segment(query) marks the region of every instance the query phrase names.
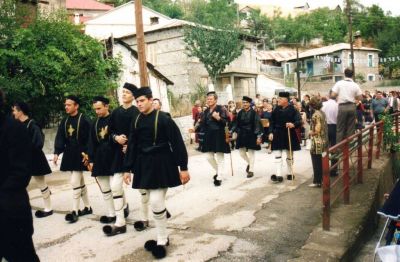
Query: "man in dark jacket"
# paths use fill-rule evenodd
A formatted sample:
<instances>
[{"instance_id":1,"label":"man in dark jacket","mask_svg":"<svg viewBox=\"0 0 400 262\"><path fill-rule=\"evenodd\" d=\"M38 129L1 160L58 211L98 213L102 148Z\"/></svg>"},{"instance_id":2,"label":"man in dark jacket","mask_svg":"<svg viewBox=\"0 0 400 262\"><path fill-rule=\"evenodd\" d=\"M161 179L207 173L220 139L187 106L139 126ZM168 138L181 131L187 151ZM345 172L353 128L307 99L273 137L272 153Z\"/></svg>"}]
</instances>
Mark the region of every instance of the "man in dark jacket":
<instances>
[{"instance_id":1,"label":"man in dark jacket","mask_svg":"<svg viewBox=\"0 0 400 262\"><path fill-rule=\"evenodd\" d=\"M263 133L259 115L252 109L250 105L252 101L252 99L244 95L242 101L243 108L238 114L236 119L233 125L232 131L238 134L236 144L236 149L239 149L240 155L246 162L247 164L246 170L248 179L254 176L254 172L255 150L260 150L261 138Z\"/></svg>"},{"instance_id":2,"label":"man in dark jacket","mask_svg":"<svg viewBox=\"0 0 400 262\"><path fill-rule=\"evenodd\" d=\"M274 110L272 114L269 133L270 132L269 138L272 142L272 150L275 156L275 162L277 170L275 174L270 177L273 182L283 182L282 171L282 154L285 150L286 154L287 166L289 171L287 177L289 180L294 178L293 175L293 153L288 151L296 151L301 149L299 141L294 128L301 126L301 120L299 112L293 106L289 104L289 92L279 92L278 105ZM290 145L289 142L289 135L290 137Z\"/></svg>"},{"instance_id":3,"label":"man in dark jacket","mask_svg":"<svg viewBox=\"0 0 400 262\"><path fill-rule=\"evenodd\" d=\"M38 210L34 213L37 218L41 218L49 216L53 214L53 211L51 206L50 191L45 179L45 175L51 174L51 170L46 157L42 149L44 145L44 136L40 128L34 119L29 118L30 109L27 103L21 102L16 102L13 106L13 112L14 118L23 123L23 124L27 129L31 139L32 143L32 163L31 174L35 179L37 185L41 192L44 204L44 210Z\"/></svg>"},{"instance_id":4,"label":"man in dark jacket","mask_svg":"<svg viewBox=\"0 0 400 262\"><path fill-rule=\"evenodd\" d=\"M228 118L226 109L222 105L217 105L218 95L213 91L208 93L207 94L207 102L208 108L204 112L200 121L200 127L204 132L204 138L202 146L202 152L207 153L207 159L214 169L216 173L213 178L215 187L221 185L224 172L224 153L230 153L230 148L228 143L226 142L225 129L227 126Z\"/></svg>"},{"instance_id":5,"label":"man in dark jacket","mask_svg":"<svg viewBox=\"0 0 400 262\"><path fill-rule=\"evenodd\" d=\"M35 251L32 239L33 229L33 223L30 203L28 194L26 188L30 180L30 170L32 152L26 149L31 147L31 142L26 128L20 123L6 116L4 109L4 93L0 89L0 164L1 168L0 177L0 224L3 226L0 234L0 261L4 258L8 261L19 261L17 262L28 261L33 262L40 261Z\"/></svg>"},{"instance_id":6,"label":"man in dark jacket","mask_svg":"<svg viewBox=\"0 0 400 262\"><path fill-rule=\"evenodd\" d=\"M93 178L94 176L98 184L107 208L108 214L100 217L100 223L111 223L116 221L116 214L114 204L111 187L111 183L113 174L111 171L112 149L110 142L109 123L110 125L109 98L99 96L94 97L92 102L93 108L98 118L95 121L91 128L88 150L90 171L91 169Z\"/></svg>"},{"instance_id":7,"label":"man in dark jacket","mask_svg":"<svg viewBox=\"0 0 400 262\"><path fill-rule=\"evenodd\" d=\"M73 191L73 205L72 212L65 215L65 220L71 223L77 222L79 216L90 214L93 212L91 207L90 207L88 195L83 175L83 171L87 170L82 160L82 153L87 154L87 148L89 139L90 127L90 122L83 114L78 111L80 102L79 98L73 95L68 95L65 100L65 109L68 116L62 119L58 129L55 141L53 163L57 166L58 157L63 152L63 156L60 168L61 171L67 171L71 173L71 184ZM80 202L82 198L85 208L79 211Z\"/></svg>"},{"instance_id":8,"label":"man in dark jacket","mask_svg":"<svg viewBox=\"0 0 400 262\"><path fill-rule=\"evenodd\" d=\"M158 259L162 258L166 256L166 248L169 244L169 239L167 230L167 222L166 195L168 188L176 187L186 183L190 180L188 169L188 154L179 129L173 120L163 112L156 110L152 107L152 93L150 87L143 87L136 90L134 94L140 113L134 120L130 132L126 157L124 160L126 170L131 172L125 173L124 178L125 183L129 184L131 181L133 189L139 189L142 195L142 204L146 205L150 203L157 232L157 240L150 240L145 243L145 249L151 252L154 257ZM133 173L133 182L130 174ZM143 195L149 196L144 198Z\"/></svg>"}]
</instances>

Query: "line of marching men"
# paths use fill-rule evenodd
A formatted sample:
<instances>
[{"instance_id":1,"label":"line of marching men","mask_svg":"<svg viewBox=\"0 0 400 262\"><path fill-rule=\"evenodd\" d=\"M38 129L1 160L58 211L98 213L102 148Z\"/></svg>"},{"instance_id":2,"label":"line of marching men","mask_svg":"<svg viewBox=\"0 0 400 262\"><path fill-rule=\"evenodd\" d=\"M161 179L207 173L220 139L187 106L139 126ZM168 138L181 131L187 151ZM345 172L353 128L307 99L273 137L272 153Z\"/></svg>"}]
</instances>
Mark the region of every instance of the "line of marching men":
<instances>
[{"instance_id":1,"label":"line of marching men","mask_svg":"<svg viewBox=\"0 0 400 262\"><path fill-rule=\"evenodd\" d=\"M92 104L97 116L93 124L79 111L80 99L76 96L71 95L65 98L65 111L67 115L60 123L56 136L53 163L57 166L59 155L63 154L60 170L71 174L70 181L72 189L72 210L64 218L70 223L76 223L80 217L93 213L82 171L90 170L102 193L108 212L100 217L100 222L106 224L102 230L108 237L127 232L125 218L130 214L122 183L131 184L134 189L138 189L141 195L140 220L134 223L134 228L140 232L148 227L150 205L157 231L157 239L146 241L144 247L156 258L166 257L166 247L170 244L166 228L167 218L170 216L165 205L167 189L187 183L190 179L188 171L188 155L179 129L168 113L160 111L160 102L152 98L151 88L140 88L125 82L122 93L122 105L110 113L108 99L100 96L94 98ZM275 155L276 173L271 176L272 181L278 183L283 181L283 168L282 154L285 153L288 167L287 179L293 179L293 151L300 150L300 144L294 129L302 124L297 110L289 102L289 92L280 92L278 102L278 107L273 111L268 131L268 135ZM204 133L202 152L207 153L207 159L214 169L213 182L215 186L221 186L224 176L224 153L230 153L229 138L227 131L228 116L225 108L217 103L219 98L215 92L208 92L207 97L207 108L204 112L200 121L200 127ZM51 192L45 181L45 175L52 173L42 150L43 144L43 136L39 127L34 120L29 118L29 109L25 103L15 103L13 109L14 117L22 122L29 132L33 143L33 164L31 173L42 193L45 209L34 212L36 217L43 218L53 214L50 198ZM248 179L254 175L254 151L259 150L264 129L261 125L259 117L250 105L253 99L243 96L243 105L231 129L237 136L236 148L240 150L240 155L248 164L246 170ZM80 199L85 206L80 210ZM137 107L132 104L135 99Z\"/></svg>"},{"instance_id":2,"label":"line of marching men","mask_svg":"<svg viewBox=\"0 0 400 262\"><path fill-rule=\"evenodd\" d=\"M134 189L138 189L141 195L140 221L134 222L134 228L139 232L149 226L149 205L152 211L157 233L157 240L147 240L144 246L156 259L166 257L166 247L170 244L166 228L169 215L165 205L167 189L187 183L190 179L188 171L188 155L179 129L168 113L159 110L160 100L153 99L151 89L147 87L138 88L132 84L125 82L122 93L122 105L110 113L108 99L100 96L94 98L92 104L97 116L93 124L79 111L80 99L72 94L65 99L65 111L67 115L59 125L55 141L53 163L57 166L59 155L63 154L59 170L71 173L70 182L73 190L72 199L72 210L64 218L70 223L78 222L79 217L94 213L89 201L87 188L84 180L83 171L90 170L102 193L108 213L100 217L100 222L106 224L102 230L108 237L127 232L125 218L130 214L122 183L131 184ZM43 218L53 214L50 198L51 193L44 176L52 172L42 150L44 139L41 130L34 120L29 118L29 109L26 103L14 103L13 110L14 118L23 123L30 133L33 146L31 173L41 191L45 209L34 212L36 217ZM9 261L38 261L31 238L33 229L24 234L15 235L16 242L10 241L7 254L0 253L0 260L3 256ZM23 238L27 239L24 246L26 252L20 252ZM21 231L22 226L16 225L16 229L10 235ZM85 206L80 208L80 199ZM135 98L137 107L132 104Z\"/></svg>"},{"instance_id":3,"label":"line of marching men","mask_svg":"<svg viewBox=\"0 0 400 262\"><path fill-rule=\"evenodd\" d=\"M247 163L246 171L248 179L254 176L255 151L260 150L262 142L262 137L267 137L272 145L276 167L276 172L271 175L271 180L276 183L283 182L284 178L283 163L282 158L285 154L288 170L285 177L289 180L294 179L293 168L293 151L300 150L300 142L296 133L295 128L301 127L302 121L299 112L289 102L290 93L286 92L279 93L278 106L273 110L268 124L268 128L264 128L261 120L259 116L251 106L252 98L245 96L242 99L242 107L229 129L228 125L229 120L228 113L224 106L218 105L218 97L216 93L212 91L207 93L207 109L202 113L195 130L202 133L201 151L207 154L207 159L216 172L213 175L213 182L215 186L221 186L224 179L224 154L230 153L229 139L231 131L231 137L236 140L235 148L239 150L240 155Z\"/></svg>"}]
</instances>

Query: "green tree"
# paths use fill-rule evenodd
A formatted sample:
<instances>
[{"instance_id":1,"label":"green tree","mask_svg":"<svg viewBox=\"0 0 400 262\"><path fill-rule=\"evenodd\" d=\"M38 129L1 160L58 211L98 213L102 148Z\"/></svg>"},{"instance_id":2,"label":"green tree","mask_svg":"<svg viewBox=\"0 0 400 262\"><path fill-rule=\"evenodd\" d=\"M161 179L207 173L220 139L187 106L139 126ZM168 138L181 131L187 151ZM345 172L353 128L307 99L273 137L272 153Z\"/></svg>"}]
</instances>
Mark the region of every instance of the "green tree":
<instances>
[{"instance_id":1,"label":"green tree","mask_svg":"<svg viewBox=\"0 0 400 262\"><path fill-rule=\"evenodd\" d=\"M223 0L212 0L208 1L202 0L194 0L191 4L190 13L185 17L189 20L196 23L196 25L186 26L184 33L184 39L189 56L196 57L203 63L214 84L216 84L216 78L233 60L240 56L244 47L241 37L241 34L237 28L237 5L233 1Z\"/></svg>"},{"instance_id":2,"label":"green tree","mask_svg":"<svg viewBox=\"0 0 400 262\"><path fill-rule=\"evenodd\" d=\"M393 43L388 52L388 57L392 58L387 62L386 61L385 65L388 69L388 74L390 78L400 78L400 72L396 72L398 73L396 75L392 75L395 70L400 70L400 62L398 59L400 56L400 43Z\"/></svg>"},{"instance_id":3,"label":"green tree","mask_svg":"<svg viewBox=\"0 0 400 262\"><path fill-rule=\"evenodd\" d=\"M183 18L184 14L183 8L176 1L168 0L143 0L142 2L144 6L148 7L169 17L178 19Z\"/></svg>"},{"instance_id":4,"label":"green tree","mask_svg":"<svg viewBox=\"0 0 400 262\"><path fill-rule=\"evenodd\" d=\"M249 27L251 35L259 37L266 37L270 35L271 33L271 22L265 15L261 14L261 13L260 9L253 9L255 10L251 10L249 17L246 18L247 26Z\"/></svg>"},{"instance_id":5,"label":"green tree","mask_svg":"<svg viewBox=\"0 0 400 262\"><path fill-rule=\"evenodd\" d=\"M244 46L240 37L240 33L236 30L226 30L207 28L200 26L190 26L185 29L184 40L187 43L186 48L190 56L197 57L204 65L214 84L216 84L216 78L226 67L229 64L235 59L241 55Z\"/></svg>"},{"instance_id":6,"label":"green tree","mask_svg":"<svg viewBox=\"0 0 400 262\"><path fill-rule=\"evenodd\" d=\"M185 19L199 24L211 26L215 28L232 28L238 25L238 21L237 6L233 1L225 0L194 0L190 3L185 15Z\"/></svg>"},{"instance_id":7,"label":"green tree","mask_svg":"<svg viewBox=\"0 0 400 262\"><path fill-rule=\"evenodd\" d=\"M330 44L342 42L347 31L345 19L344 15L339 11L333 11L326 8L319 8L310 13L300 15L294 18L291 17L283 18L279 16L273 18L271 22L271 38L277 42L296 43L301 43L305 44L315 38L322 38L325 44Z\"/></svg>"},{"instance_id":8,"label":"green tree","mask_svg":"<svg viewBox=\"0 0 400 262\"><path fill-rule=\"evenodd\" d=\"M360 11L355 11L354 14L354 27L353 25L355 31L359 30L364 38L368 40L374 40L378 36L379 32L383 31L387 25L387 18L384 12L380 7L376 5L371 5L373 6L365 8Z\"/></svg>"},{"instance_id":9,"label":"green tree","mask_svg":"<svg viewBox=\"0 0 400 262\"><path fill-rule=\"evenodd\" d=\"M116 85L116 81L119 75L120 59L103 58L104 46L92 38L81 33L79 28L75 26L59 15L39 18L26 28L17 28L11 33L12 37L7 37L0 42L0 85L6 90L9 102L21 100L29 103L32 107L34 117L42 125L48 124L52 117L59 115L63 110L63 96L70 94L77 94L83 99L81 110L91 113L89 101L93 96L111 94ZM7 14L12 16L12 12ZM1 23L0 28L4 27Z\"/></svg>"}]
</instances>

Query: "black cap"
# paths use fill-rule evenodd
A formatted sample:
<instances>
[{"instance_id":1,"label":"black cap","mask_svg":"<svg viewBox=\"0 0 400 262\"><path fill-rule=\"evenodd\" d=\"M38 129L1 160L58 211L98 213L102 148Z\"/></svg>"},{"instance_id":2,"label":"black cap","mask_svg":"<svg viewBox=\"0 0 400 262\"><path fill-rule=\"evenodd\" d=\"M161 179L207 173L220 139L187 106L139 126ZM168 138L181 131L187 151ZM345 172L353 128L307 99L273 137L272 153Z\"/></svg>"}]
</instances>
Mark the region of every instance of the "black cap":
<instances>
[{"instance_id":1,"label":"black cap","mask_svg":"<svg viewBox=\"0 0 400 262\"><path fill-rule=\"evenodd\" d=\"M290 95L290 93L288 92L279 92L279 97L284 97L289 99Z\"/></svg>"},{"instance_id":2,"label":"black cap","mask_svg":"<svg viewBox=\"0 0 400 262\"><path fill-rule=\"evenodd\" d=\"M100 102L101 102L105 105L108 105L110 102L108 98L101 96L95 96L93 99L93 103Z\"/></svg>"},{"instance_id":3,"label":"black cap","mask_svg":"<svg viewBox=\"0 0 400 262\"><path fill-rule=\"evenodd\" d=\"M76 104L80 105L80 100L77 96L73 95L69 95L64 99L68 100L66 99L74 101Z\"/></svg>"},{"instance_id":4,"label":"black cap","mask_svg":"<svg viewBox=\"0 0 400 262\"><path fill-rule=\"evenodd\" d=\"M141 96L145 96L152 95L152 92L150 87L149 87L143 86L145 87L138 88L135 90L133 94L135 98L137 98Z\"/></svg>"},{"instance_id":5,"label":"black cap","mask_svg":"<svg viewBox=\"0 0 400 262\"><path fill-rule=\"evenodd\" d=\"M251 98L247 96L243 96L242 100L245 101L249 102L250 104L252 101L252 99Z\"/></svg>"},{"instance_id":6,"label":"black cap","mask_svg":"<svg viewBox=\"0 0 400 262\"><path fill-rule=\"evenodd\" d=\"M123 86L123 88L127 89L132 92L133 95L135 91L136 90L138 89L136 85L126 82Z\"/></svg>"},{"instance_id":7,"label":"black cap","mask_svg":"<svg viewBox=\"0 0 400 262\"><path fill-rule=\"evenodd\" d=\"M18 102L14 103L14 106L19 108L19 111L22 111L25 115L29 115L30 111L30 108L28 104L24 102Z\"/></svg>"}]
</instances>

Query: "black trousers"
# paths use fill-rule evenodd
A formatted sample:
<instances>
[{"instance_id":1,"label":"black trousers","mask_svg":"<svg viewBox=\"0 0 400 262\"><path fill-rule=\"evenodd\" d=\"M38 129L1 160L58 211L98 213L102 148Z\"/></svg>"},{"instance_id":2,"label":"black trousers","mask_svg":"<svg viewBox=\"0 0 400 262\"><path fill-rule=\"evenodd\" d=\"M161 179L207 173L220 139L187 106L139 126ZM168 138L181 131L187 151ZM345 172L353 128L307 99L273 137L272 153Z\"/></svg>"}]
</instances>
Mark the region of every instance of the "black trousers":
<instances>
[{"instance_id":1,"label":"black trousers","mask_svg":"<svg viewBox=\"0 0 400 262\"><path fill-rule=\"evenodd\" d=\"M313 183L316 184L321 184L322 182L322 154L312 154L311 152L311 157L313 169L313 174L314 172L313 179Z\"/></svg>"},{"instance_id":2,"label":"black trousers","mask_svg":"<svg viewBox=\"0 0 400 262\"><path fill-rule=\"evenodd\" d=\"M328 124L328 133L329 147L336 145L336 124ZM337 167L330 171L330 175L333 176L337 175ZM331 167L339 161L336 159L331 159Z\"/></svg>"},{"instance_id":3,"label":"black trousers","mask_svg":"<svg viewBox=\"0 0 400 262\"><path fill-rule=\"evenodd\" d=\"M17 219L1 219L2 231L0 235L0 262L4 258L9 262L36 262L40 261L36 253L33 242L32 238L33 230L32 220L25 219Z\"/></svg>"}]
</instances>

